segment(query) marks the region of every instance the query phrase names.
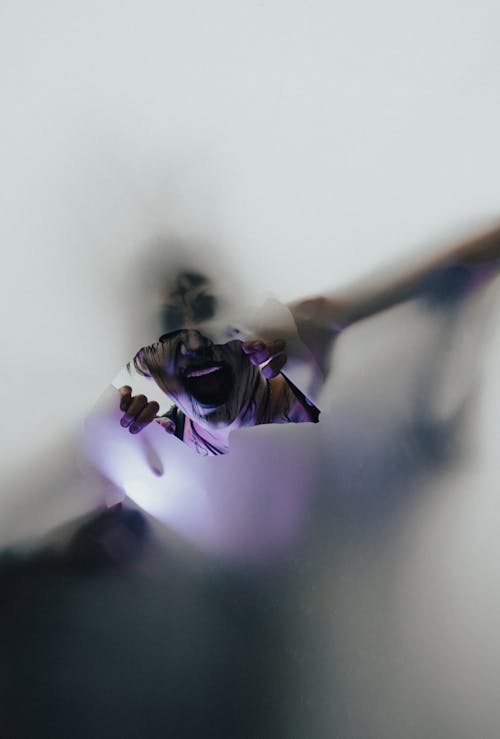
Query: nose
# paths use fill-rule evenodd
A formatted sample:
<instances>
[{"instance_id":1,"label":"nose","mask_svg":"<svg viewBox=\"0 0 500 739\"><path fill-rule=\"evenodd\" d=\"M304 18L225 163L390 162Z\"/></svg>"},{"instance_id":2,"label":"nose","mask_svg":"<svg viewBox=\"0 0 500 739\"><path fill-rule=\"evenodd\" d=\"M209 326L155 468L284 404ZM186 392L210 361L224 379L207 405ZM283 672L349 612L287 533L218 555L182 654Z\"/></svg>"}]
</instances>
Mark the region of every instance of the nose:
<instances>
[{"instance_id":1,"label":"nose","mask_svg":"<svg viewBox=\"0 0 500 739\"><path fill-rule=\"evenodd\" d=\"M195 330L187 331L180 347L180 355L187 357L194 357L203 352L207 348L212 345L212 341Z\"/></svg>"}]
</instances>

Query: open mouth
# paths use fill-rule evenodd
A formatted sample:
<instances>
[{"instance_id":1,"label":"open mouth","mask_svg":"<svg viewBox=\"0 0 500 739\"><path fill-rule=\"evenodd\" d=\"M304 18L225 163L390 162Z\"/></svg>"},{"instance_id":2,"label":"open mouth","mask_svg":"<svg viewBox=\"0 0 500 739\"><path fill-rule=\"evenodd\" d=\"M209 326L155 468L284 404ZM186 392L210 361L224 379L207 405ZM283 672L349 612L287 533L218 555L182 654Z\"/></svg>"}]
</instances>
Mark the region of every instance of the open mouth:
<instances>
[{"instance_id":1,"label":"open mouth","mask_svg":"<svg viewBox=\"0 0 500 739\"><path fill-rule=\"evenodd\" d=\"M226 362L216 363L188 367L183 374L183 383L186 390L197 402L206 407L217 407L226 403L230 396L232 391L234 379L232 370Z\"/></svg>"}]
</instances>

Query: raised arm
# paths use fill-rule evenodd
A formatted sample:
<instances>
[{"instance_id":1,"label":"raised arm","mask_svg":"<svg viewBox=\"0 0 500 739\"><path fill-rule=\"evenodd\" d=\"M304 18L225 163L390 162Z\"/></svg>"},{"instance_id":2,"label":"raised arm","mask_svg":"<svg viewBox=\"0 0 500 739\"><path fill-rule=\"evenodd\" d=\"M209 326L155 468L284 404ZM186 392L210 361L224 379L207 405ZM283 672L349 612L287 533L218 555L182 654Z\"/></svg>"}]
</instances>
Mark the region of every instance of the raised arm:
<instances>
[{"instance_id":1,"label":"raised arm","mask_svg":"<svg viewBox=\"0 0 500 739\"><path fill-rule=\"evenodd\" d=\"M496 227L445 249L437 250L434 254L418 260L402 269L387 271L381 276L375 277L347 290L340 290L332 295L314 296L288 304L303 338L308 343L311 336L320 329L334 333L356 322L418 295L434 272L456 265L462 265L473 269L480 265L491 265L492 274L500 270L500 226Z\"/></svg>"}]
</instances>

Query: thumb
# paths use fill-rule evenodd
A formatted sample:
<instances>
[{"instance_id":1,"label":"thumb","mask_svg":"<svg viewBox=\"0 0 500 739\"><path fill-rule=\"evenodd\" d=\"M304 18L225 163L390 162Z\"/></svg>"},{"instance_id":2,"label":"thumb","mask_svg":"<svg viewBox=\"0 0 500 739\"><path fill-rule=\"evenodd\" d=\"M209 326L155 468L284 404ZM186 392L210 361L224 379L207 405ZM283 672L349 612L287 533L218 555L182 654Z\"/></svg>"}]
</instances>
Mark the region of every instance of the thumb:
<instances>
[{"instance_id":1,"label":"thumb","mask_svg":"<svg viewBox=\"0 0 500 739\"><path fill-rule=\"evenodd\" d=\"M176 425L172 419L162 417L154 419L157 424L163 428L166 432L170 434L174 434L176 429Z\"/></svg>"}]
</instances>

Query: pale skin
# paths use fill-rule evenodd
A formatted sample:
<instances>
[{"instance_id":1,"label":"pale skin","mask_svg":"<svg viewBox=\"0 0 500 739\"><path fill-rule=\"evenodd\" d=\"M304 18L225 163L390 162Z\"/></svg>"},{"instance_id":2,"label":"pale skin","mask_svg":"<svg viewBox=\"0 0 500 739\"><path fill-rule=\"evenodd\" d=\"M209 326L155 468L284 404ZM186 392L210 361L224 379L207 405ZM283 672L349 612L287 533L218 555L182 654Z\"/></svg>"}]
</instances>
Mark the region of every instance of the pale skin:
<instances>
[{"instance_id":1,"label":"pale skin","mask_svg":"<svg viewBox=\"0 0 500 739\"><path fill-rule=\"evenodd\" d=\"M471 268L478 265L491 265L493 275L500 271L500 225L461 242L447 249L439 251L399 274L371 283L367 286L331 295L313 296L287 304L295 320L300 337L316 357L325 354L340 331L362 320L414 297L418 292L425 278L438 270L458 264ZM134 434L139 432L154 420L170 433L175 430L172 421L156 417L160 408L157 402L148 400L144 395L132 396L132 388L124 385L120 390L120 408L124 413L120 424ZM254 365L261 367L262 374L272 383L277 385L284 380L280 374L287 360L285 342L280 339L271 340L254 339L243 343L242 348Z\"/></svg>"},{"instance_id":2,"label":"pale skin","mask_svg":"<svg viewBox=\"0 0 500 739\"><path fill-rule=\"evenodd\" d=\"M500 259L500 225L443 250L438 250L430 257L423 260L401 274L365 288L355 289L329 296L313 296L304 300L296 301L288 305L295 319L306 327L306 321L317 327L327 327L331 330L343 329L361 320L389 308L414 296L425 278L437 270L457 264L468 266L494 263Z\"/></svg>"}]
</instances>

